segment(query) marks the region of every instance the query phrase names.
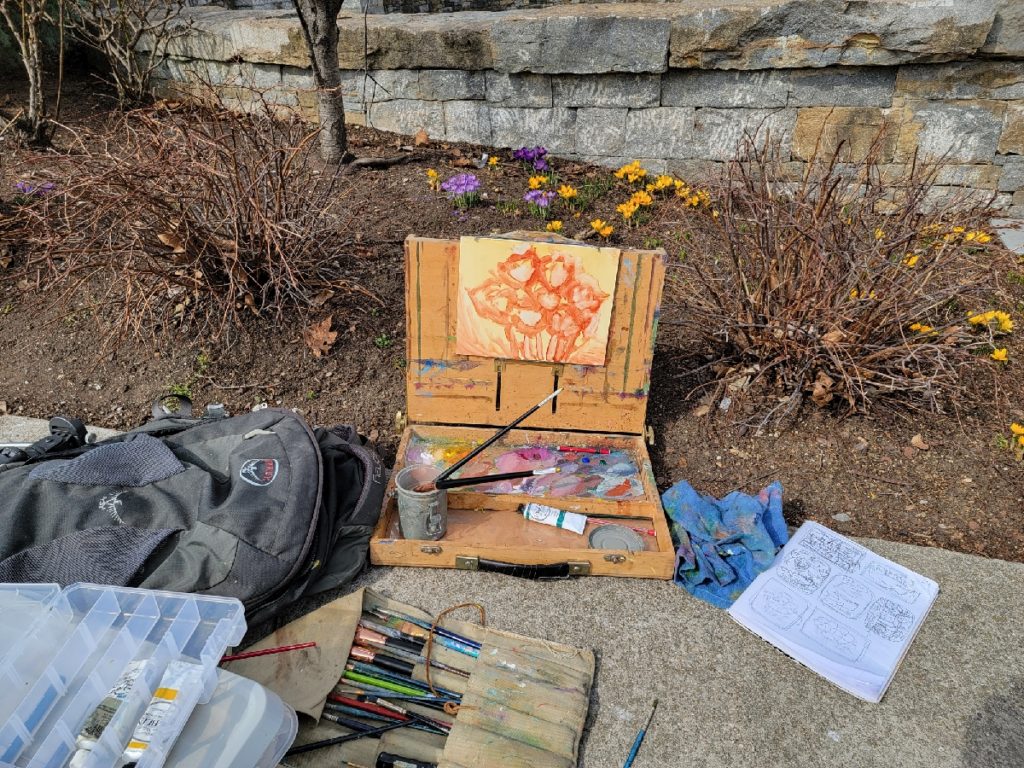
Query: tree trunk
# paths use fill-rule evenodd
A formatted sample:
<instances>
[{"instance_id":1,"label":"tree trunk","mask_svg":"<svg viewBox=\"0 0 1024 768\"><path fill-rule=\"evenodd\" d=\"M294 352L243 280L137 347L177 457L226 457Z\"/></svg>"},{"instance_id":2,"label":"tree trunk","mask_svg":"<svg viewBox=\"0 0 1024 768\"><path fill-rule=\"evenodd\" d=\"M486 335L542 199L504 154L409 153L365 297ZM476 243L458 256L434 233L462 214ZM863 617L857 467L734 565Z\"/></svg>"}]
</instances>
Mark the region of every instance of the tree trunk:
<instances>
[{"instance_id":1,"label":"tree trunk","mask_svg":"<svg viewBox=\"0 0 1024 768\"><path fill-rule=\"evenodd\" d=\"M45 97L43 89L43 76L40 28L46 19L44 0L21 0L15 10L15 3L7 0L0 0L0 14L16 44L29 81L29 102L26 115L18 120L20 128L28 135L29 141L33 143L40 142L44 136L47 119Z\"/></svg>"},{"instance_id":2,"label":"tree trunk","mask_svg":"<svg viewBox=\"0 0 1024 768\"><path fill-rule=\"evenodd\" d=\"M33 14L27 26L27 41L28 59L25 63L29 82L29 105L27 115L27 126L31 142L35 143L41 141L43 137L46 118L46 108L42 77L42 56L40 48L39 27L41 23Z\"/></svg>"},{"instance_id":3,"label":"tree trunk","mask_svg":"<svg viewBox=\"0 0 1024 768\"><path fill-rule=\"evenodd\" d=\"M347 139L338 54L339 33L336 19L341 7L341 0L293 0L299 15L304 35L310 52L320 125L320 139L321 153L325 161L332 163L347 162L350 158L347 148Z\"/></svg>"}]
</instances>

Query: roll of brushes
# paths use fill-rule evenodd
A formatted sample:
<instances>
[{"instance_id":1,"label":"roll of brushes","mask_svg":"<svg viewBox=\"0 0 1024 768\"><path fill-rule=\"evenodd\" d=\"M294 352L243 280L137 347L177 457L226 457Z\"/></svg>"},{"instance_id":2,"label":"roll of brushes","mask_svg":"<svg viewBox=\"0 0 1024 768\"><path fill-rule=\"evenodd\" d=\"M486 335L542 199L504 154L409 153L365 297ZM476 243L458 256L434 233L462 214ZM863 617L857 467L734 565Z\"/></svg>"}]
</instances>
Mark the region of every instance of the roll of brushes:
<instances>
[{"instance_id":1,"label":"roll of brushes","mask_svg":"<svg viewBox=\"0 0 1024 768\"><path fill-rule=\"evenodd\" d=\"M387 618L392 618L406 621L419 627L428 632L432 631L437 635L441 635L475 648L478 650L482 647L480 642L476 641L447 629L443 627L434 625L430 622L413 616L403 614L380 607L371 610L371 613Z\"/></svg>"}]
</instances>

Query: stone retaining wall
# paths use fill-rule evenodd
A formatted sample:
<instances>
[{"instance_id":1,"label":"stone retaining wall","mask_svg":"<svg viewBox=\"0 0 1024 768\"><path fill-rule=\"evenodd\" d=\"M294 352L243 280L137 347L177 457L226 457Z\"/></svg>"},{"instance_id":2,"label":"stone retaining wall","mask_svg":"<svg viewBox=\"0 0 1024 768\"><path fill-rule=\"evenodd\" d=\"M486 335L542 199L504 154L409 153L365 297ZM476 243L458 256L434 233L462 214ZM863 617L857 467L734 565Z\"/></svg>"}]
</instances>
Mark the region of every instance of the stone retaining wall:
<instances>
[{"instance_id":1,"label":"stone retaining wall","mask_svg":"<svg viewBox=\"0 0 1024 768\"><path fill-rule=\"evenodd\" d=\"M341 14L343 91L350 120L407 135L423 129L433 138L505 147L541 144L560 156L612 166L641 158L649 168L692 176L732 157L743 134L768 131L781 140L795 170L821 146L844 140L846 159L863 155L881 130L880 157L894 172L920 155L948 159L939 184L994 196L997 206L1024 214L1024 3L987 0L870 0L856 3L837 0L753 0L746 4L635 3L558 6L541 9L425 15L392 14L368 17L365 39L362 14ZM162 75L167 84L186 84L198 78L219 85L230 102L244 110L248 96L237 85L261 88L270 101L315 117L311 75L296 18L283 11L230 11L207 7L191 9L193 29L174 43Z\"/></svg>"}]
</instances>

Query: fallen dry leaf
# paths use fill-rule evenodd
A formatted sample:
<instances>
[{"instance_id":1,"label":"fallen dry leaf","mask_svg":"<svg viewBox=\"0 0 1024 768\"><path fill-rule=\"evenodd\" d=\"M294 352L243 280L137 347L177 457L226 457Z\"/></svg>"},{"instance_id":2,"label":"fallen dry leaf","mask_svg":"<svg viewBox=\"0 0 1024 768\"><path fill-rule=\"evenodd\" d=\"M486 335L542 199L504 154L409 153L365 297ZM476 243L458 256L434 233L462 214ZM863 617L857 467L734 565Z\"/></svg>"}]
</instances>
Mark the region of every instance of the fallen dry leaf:
<instances>
[{"instance_id":1,"label":"fallen dry leaf","mask_svg":"<svg viewBox=\"0 0 1024 768\"><path fill-rule=\"evenodd\" d=\"M830 402L833 397L832 388L834 385L834 380L822 371L819 371L816 379L814 382L811 397L814 403L819 406L823 406Z\"/></svg>"},{"instance_id":2,"label":"fallen dry leaf","mask_svg":"<svg viewBox=\"0 0 1024 768\"><path fill-rule=\"evenodd\" d=\"M710 412L710 406L705 404L701 405L694 409L693 414L697 417L702 417L707 416Z\"/></svg>"},{"instance_id":3,"label":"fallen dry leaf","mask_svg":"<svg viewBox=\"0 0 1024 768\"><path fill-rule=\"evenodd\" d=\"M909 446L905 446L902 450L904 456L909 459L913 459L916 455L917 452L915 448Z\"/></svg>"},{"instance_id":4,"label":"fallen dry leaf","mask_svg":"<svg viewBox=\"0 0 1024 768\"><path fill-rule=\"evenodd\" d=\"M821 339L827 344L836 344L843 340L846 334L842 331L837 329L825 334Z\"/></svg>"},{"instance_id":5,"label":"fallen dry leaf","mask_svg":"<svg viewBox=\"0 0 1024 768\"><path fill-rule=\"evenodd\" d=\"M159 233L157 236L161 243L172 249L172 253L178 254L186 252L185 243L176 233L170 232L166 233Z\"/></svg>"},{"instance_id":6,"label":"fallen dry leaf","mask_svg":"<svg viewBox=\"0 0 1024 768\"><path fill-rule=\"evenodd\" d=\"M685 456L680 456L677 462L677 467L684 469L688 466L688 462Z\"/></svg>"},{"instance_id":7,"label":"fallen dry leaf","mask_svg":"<svg viewBox=\"0 0 1024 768\"><path fill-rule=\"evenodd\" d=\"M476 163L473 159L465 157L459 157L453 160L452 165L456 167L475 167Z\"/></svg>"},{"instance_id":8,"label":"fallen dry leaf","mask_svg":"<svg viewBox=\"0 0 1024 768\"><path fill-rule=\"evenodd\" d=\"M316 323L303 330L303 339L307 346L315 357L320 357L329 352L337 338L337 332L331 330L333 316L329 315L321 323Z\"/></svg>"},{"instance_id":9,"label":"fallen dry leaf","mask_svg":"<svg viewBox=\"0 0 1024 768\"><path fill-rule=\"evenodd\" d=\"M429 137L427 133L424 129L420 129L415 135L414 140L414 146L426 146L429 142Z\"/></svg>"},{"instance_id":10,"label":"fallen dry leaf","mask_svg":"<svg viewBox=\"0 0 1024 768\"><path fill-rule=\"evenodd\" d=\"M310 301L311 305L318 308L321 307L335 295L333 290L325 289L314 296Z\"/></svg>"},{"instance_id":11,"label":"fallen dry leaf","mask_svg":"<svg viewBox=\"0 0 1024 768\"><path fill-rule=\"evenodd\" d=\"M913 447L923 451L929 450L931 446L925 441L920 433L917 433L911 440L911 444Z\"/></svg>"}]
</instances>

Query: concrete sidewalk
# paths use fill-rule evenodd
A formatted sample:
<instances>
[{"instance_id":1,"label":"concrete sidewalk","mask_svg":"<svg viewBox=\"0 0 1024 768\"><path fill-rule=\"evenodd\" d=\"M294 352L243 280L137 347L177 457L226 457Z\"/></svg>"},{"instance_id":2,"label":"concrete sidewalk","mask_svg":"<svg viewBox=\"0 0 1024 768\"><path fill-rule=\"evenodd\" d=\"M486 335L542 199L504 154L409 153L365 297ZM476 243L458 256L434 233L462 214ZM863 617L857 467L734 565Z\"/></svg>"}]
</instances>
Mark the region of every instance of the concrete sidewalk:
<instances>
[{"instance_id":1,"label":"concrete sidewalk","mask_svg":"<svg viewBox=\"0 0 1024 768\"><path fill-rule=\"evenodd\" d=\"M863 542L875 551L939 582L941 593L881 704L867 704L835 688L735 624L726 613L702 603L671 583L594 577L574 581L537 583L488 574L422 569L371 568L358 583L435 613L460 602L477 602L485 606L491 626L596 650L599 668L580 763L581 768L610 768L621 765L655 697L660 701L657 715L634 768L1019 768L1024 759L1024 565L986 559L940 550L870 540ZM15 432L11 417L0 417L0 440L32 439L46 433L45 421L21 420ZM295 607L302 613L333 597L325 594Z\"/></svg>"}]
</instances>

